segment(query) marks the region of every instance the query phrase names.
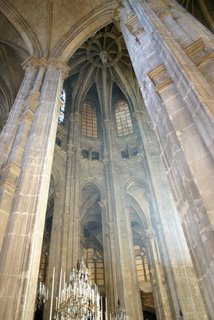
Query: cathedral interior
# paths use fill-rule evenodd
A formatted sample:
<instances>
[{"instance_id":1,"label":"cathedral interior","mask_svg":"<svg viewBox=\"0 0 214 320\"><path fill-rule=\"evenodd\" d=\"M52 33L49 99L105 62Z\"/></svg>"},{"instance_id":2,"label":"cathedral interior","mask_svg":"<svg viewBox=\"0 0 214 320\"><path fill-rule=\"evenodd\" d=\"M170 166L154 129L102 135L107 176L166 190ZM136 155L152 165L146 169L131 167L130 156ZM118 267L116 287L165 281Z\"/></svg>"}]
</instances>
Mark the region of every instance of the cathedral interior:
<instances>
[{"instance_id":1,"label":"cathedral interior","mask_svg":"<svg viewBox=\"0 0 214 320\"><path fill-rule=\"evenodd\" d=\"M214 2L210 0L69 0L0 0L0 304L0 320L194 320L214 320L214 159Z\"/></svg>"}]
</instances>

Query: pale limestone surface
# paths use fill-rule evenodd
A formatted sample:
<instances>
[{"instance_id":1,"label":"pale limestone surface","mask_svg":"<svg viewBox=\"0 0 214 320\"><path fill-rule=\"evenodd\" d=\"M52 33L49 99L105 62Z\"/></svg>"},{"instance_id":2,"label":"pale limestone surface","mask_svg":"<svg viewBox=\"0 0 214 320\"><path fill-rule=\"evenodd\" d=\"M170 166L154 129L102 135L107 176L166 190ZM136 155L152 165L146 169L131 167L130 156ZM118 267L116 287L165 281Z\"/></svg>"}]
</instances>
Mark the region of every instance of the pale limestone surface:
<instances>
[{"instance_id":1,"label":"pale limestone surface","mask_svg":"<svg viewBox=\"0 0 214 320\"><path fill-rule=\"evenodd\" d=\"M49 257L48 266L42 268L49 291L52 285L52 269L56 267L55 296L58 288L61 267L68 274L83 253L81 238L87 226L96 244L102 247L105 273L105 285L99 288L108 301L108 320L119 299L132 320L143 319L140 290L150 295L150 306L159 319L180 319L182 314L186 320L212 319L214 286L213 269L214 220L213 157L213 113L214 97L213 90L214 46L213 35L173 1L119 1L39 1L27 2L22 0L10 1L0 0L1 22L1 73L0 94L2 125L7 120L0 137L0 161L1 169L0 192L0 319L32 320L33 316L41 253L48 248ZM128 64L124 66L120 59L112 64L110 72L102 60L100 69L90 66L81 73L81 63L91 61L87 56L88 42L84 42L102 27L112 21L118 26L104 32L116 32L116 42L125 41L137 80ZM98 140L81 137L81 109L85 96L99 104L99 130ZM118 137L112 104L115 99L121 96L120 89L129 101L134 131L132 135L122 138ZM151 282L140 283L137 276L133 246L138 241L145 246L149 263ZM59 97L65 77L65 87L67 98L64 124L57 127L60 104ZM138 146L138 156L121 159L121 150L129 151ZM48 240L43 240L44 227L51 216L53 220ZM83 44L79 52L87 51L78 61L73 53ZM44 309L44 319L49 320L50 299ZM88 149L90 153L89 159L82 159L81 149ZM99 160L92 160L92 151L99 152ZM60 146L54 144L56 136L60 139ZM124 45L119 45L119 49L127 53ZM92 83L96 86L97 94L91 88ZM20 66L23 61L24 77ZM117 32L121 26L122 36ZM114 88L116 82L120 90Z\"/></svg>"}]
</instances>

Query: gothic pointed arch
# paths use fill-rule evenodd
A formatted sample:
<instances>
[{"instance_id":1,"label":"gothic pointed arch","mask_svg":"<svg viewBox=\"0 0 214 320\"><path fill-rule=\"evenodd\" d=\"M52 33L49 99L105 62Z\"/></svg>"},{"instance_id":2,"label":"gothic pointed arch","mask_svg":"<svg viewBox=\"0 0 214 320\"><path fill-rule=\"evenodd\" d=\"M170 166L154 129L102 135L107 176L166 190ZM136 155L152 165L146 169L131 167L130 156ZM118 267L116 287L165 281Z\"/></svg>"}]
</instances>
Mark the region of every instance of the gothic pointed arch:
<instances>
[{"instance_id":1,"label":"gothic pointed arch","mask_svg":"<svg viewBox=\"0 0 214 320\"><path fill-rule=\"evenodd\" d=\"M81 192L82 192L84 188L88 186L92 186L93 189L99 192L100 192L102 200L103 199L105 198L104 190L104 186L102 182L95 177L91 177L86 179L81 183L80 188Z\"/></svg>"},{"instance_id":2,"label":"gothic pointed arch","mask_svg":"<svg viewBox=\"0 0 214 320\"><path fill-rule=\"evenodd\" d=\"M81 192L82 196L80 215L81 223L83 227L83 228L92 229L102 229L101 216L101 209L99 204L100 202L100 192L98 188L96 187L94 183L89 183L84 185Z\"/></svg>"},{"instance_id":3,"label":"gothic pointed arch","mask_svg":"<svg viewBox=\"0 0 214 320\"><path fill-rule=\"evenodd\" d=\"M56 45L51 54L51 57L58 57L58 56L62 57L63 61L67 62L73 54L81 45L83 43L98 30L111 22L114 17L115 9L119 6L113 1L111 1L106 4L99 7L91 13L76 25L72 27L72 31L70 29L60 42Z\"/></svg>"},{"instance_id":4,"label":"gothic pointed arch","mask_svg":"<svg viewBox=\"0 0 214 320\"><path fill-rule=\"evenodd\" d=\"M4 0L0 1L0 11L10 22L19 33L24 40L25 42L26 48L28 51L30 56L31 55L35 55L39 57L42 57L42 50L38 40L36 36L30 28L27 23L23 18L11 4Z\"/></svg>"},{"instance_id":5,"label":"gothic pointed arch","mask_svg":"<svg viewBox=\"0 0 214 320\"><path fill-rule=\"evenodd\" d=\"M149 188L147 183L141 179L137 177L130 177L132 178L128 179L124 185L124 189L126 193L128 196L128 198L133 206L138 212L143 212L143 217L142 217L144 224L144 225L151 226L151 225L150 205L148 200Z\"/></svg>"}]
</instances>

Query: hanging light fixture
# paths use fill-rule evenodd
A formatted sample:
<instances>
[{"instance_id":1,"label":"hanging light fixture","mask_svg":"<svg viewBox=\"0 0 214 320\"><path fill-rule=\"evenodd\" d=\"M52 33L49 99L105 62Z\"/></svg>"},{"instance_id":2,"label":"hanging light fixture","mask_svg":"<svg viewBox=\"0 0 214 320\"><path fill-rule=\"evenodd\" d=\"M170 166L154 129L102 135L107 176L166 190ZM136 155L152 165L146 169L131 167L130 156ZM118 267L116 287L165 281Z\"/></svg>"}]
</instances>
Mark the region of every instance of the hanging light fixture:
<instances>
[{"instance_id":1,"label":"hanging light fixture","mask_svg":"<svg viewBox=\"0 0 214 320\"><path fill-rule=\"evenodd\" d=\"M129 318L126 314L125 309L121 306L120 301L121 300L118 300L118 304L116 309L111 318L113 319L111 320L129 320Z\"/></svg>"},{"instance_id":2,"label":"hanging light fixture","mask_svg":"<svg viewBox=\"0 0 214 320\"><path fill-rule=\"evenodd\" d=\"M100 296L96 285L92 287L89 283L88 269L83 258L82 257L80 265L78 263L77 269L71 272L68 285L64 280L64 285L61 290L62 277L62 273L61 271L60 282L59 294L56 300L55 319L60 320L70 320L74 319L83 320L100 320L101 313L100 310Z\"/></svg>"},{"instance_id":3,"label":"hanging light fixture","mask_svg":"<svg viewBox=\"0 0 214 320\"><path fill-rule=\"evenodd\" d=\"M39 282L37 292L35 306L35 310L41 309L39 310L41 310L48 299L48 291L44 283L43 282Z\"/></svg>"}]
</instances>

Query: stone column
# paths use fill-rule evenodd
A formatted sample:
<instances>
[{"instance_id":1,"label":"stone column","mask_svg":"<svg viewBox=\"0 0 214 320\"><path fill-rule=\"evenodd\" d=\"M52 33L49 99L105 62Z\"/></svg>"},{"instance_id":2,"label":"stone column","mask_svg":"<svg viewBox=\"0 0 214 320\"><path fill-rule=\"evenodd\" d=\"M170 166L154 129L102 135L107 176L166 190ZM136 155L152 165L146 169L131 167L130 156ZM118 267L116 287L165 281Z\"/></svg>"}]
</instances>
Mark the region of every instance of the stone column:
<instances>
[{"instance_id":1,"label":"stone column","mask_svg":"<svg viewBox=\"0 0 214 320\"><path fill-rule=\"evenodd\" d=\"M25 101L29 94L33 86L38 69L39 64L39 60L33 56L25 61L23 64L23 67L25 71L25 75L18 93L13 106L8 117L7 122L2 131L0 137L0 168L6 164L12 145L16 135L16 131L19 125L19 120L24 109Z\"/></svg>"},{"instance_id":2,"label":"stone column","mask_svg":"<svg viewBox=\"0 0 214 320\"><path fill-rule=\"evenodd\" d=\"M54 285L54 289L53 306L55 311L55 297L58 296L58 287L59 277L61 269L61 262L62 240L62 225L63 217L64 195L63 191L64 189L64 185L62 182L57 188L54 198L54 208L52 224L50 244L49 252L48 265L48 269L46 277L46 281L45 283L47 287L49 294L49 300L45 303L44 308L43 315L43 319L49 319L50 313L50 303L51 305L50 297L53 281L53 270L55 269ZM63 172L63 167L62 170Z\"/></svg>"},{"instance_id":3,"label":"stone column","mask_svg":"<svg viewBox=\"0 0 214 320\"><path fill-rule=\"evenodd\" d=\"M79 172L80 154L79 145L80 123L81 117L79 113L69 115L68 138L67 148L65 156L65 164L63 164L64 168L61 168L61 172L64 172L64 177L61 185L60 196L56 198L54 209L53 224L51 236L50 255L48 273L48 287L51 291L52 281L52 275L53 269L55 266L54 298L58 296L59 282L61 270L67 281L70 274L71 270L77 266L77 261L80 260L80 231L79 208ZM48 303L45 308L45 319L49 319L50 303Z\"/></svg>"},{"instance_id":4,"label":"stone column","mask_svg":"<svg viewBox=\"0 0 214 320\"><path fill-rule=\"evenodd\" d=\"M38 276L43 234L48 193L52 164L59 110L59 96L61 91L64 72L68 69L61 63L52 59L52 61L45 61L46 69L43 80L41 80L40 97L37 107L32 102L32 123L26 139L21 165L21 170L12 203L7 227L3 243L0 259L0 280L1 284L0 291L0 301L1 303L0 318L7 320L11 319L24 320L28 320L33 318L35 298ZM40 69L43 68L44 60Z\"/></svg>"},{"instance_id":5,"label":"stone column","mask_svg":"<svg viewBox=\"0 0 214 320\"><path fill-rule=\"evenodd\" d=\"M21 163L25 144L32 120L31 113L37 104L38 102L38 92L33 87L33 83L35 83L35 79L38 75L38 60L34 57L27 60L24 66L26 70L25 76L22 84L7 121L0 138L0 165L1 169L0 188L0 218L1 222L0 229L0 252L1 250L2 244L10 210L13 198L16 188L17 179L21 171Z\"/></svg>"},{"instance_id":6,"label":"stone column","mask_svg":"<svg viewBox=\"0 0 214 320\"><path fill-rule=\"evenodd\" d=\"M134 255L130 222L128 214L125 205L122 181L120 181L120 170L117 164L117 159L115 159L115 154L114 139L112 129L112 123L109 116L109 106L111 103L111 85L107 81L107 74L105 66L102 67L102 86L103 90L102 97L102 106L104 117L104 141L105 151L104 166L106 182L107 198L107 212L104 225L103 226L103 234L106 234L109 239L106 244L107 254L104 252L105 269L111 270L107 274L110 278L106 279L106 283L110 282L112 287L107 292L110 312L114 312L116 306L119 299L127 314L132 319L143 319L139 288L137 284L137 278L134 260ZM105 238L103 242L107 242Z\"/></svg>"},{"instance_id":7,"label":"stone column","mask_svg":"<svg viewBox=\"0 0 214 320\"><path fill-rule=\"evenodd\" d=\"M124 193L123 187L122 180L120 179L123 175L119 167L115 165L115 170L117 173L115 177L115 190L116 212L117 217L116 218L118 236L119 240L119 254L121 266L122 284L122 291L124 298L124 306L128 316L132 319L144 319L142 310L142 306L140 296L140 290L138 282L136 267L135 257L134 252L134 247L132 235L131 225L129 213L127 209Z\"/></svg>"},{"instance_id":8,"label":"stone column","mask_svg":"<svg viewBox=\"0 0 214 320\"><path fill-rule=\"evenodd\" d=\"M63 219L63 229L62 258L62 268L67 272L71 272L72 268L76 268L77 262L80 258L80 222L79 207L80 195L79 197L80 189L79 169L80 163L80 150L79 145L80 141L79 136L80 136L81 120L81 115L77 112L70 115L69 132L68 142L67 149L66 178L65 201L65 209Z\"/></svg>"},{"instance_id":9,"label":"stone column","mask_svg":"<svg viewBox=\"0 0 214 320\"><path fill-rule=\"evenodd\" d=\"M213 202L209 201L206 183L201 182L203 175L196 174L200 164L200 168L209 168L210 172L213 172L211 145L211 137L208 132L211 128L212 119L209 108L204 106L200 105L201 96L194 85L188 85L188 81L192 82L190 78L191 69L196 80L198 72L188 57L182 56L180 48L175 44L172 36L164 28L159 18L145 2L132 1L132 5L137 14L133 13L126 1L122 14L127 27L123 24L122 29L146 106L156 132L162 155L178 210L191 255L199 277L207 309L212 314L213 307L210 298L214 290L212 274L213 258L213 232L208 217L212 216L211 211ZM175 110L179 111L179 99L183 99L181 113L176 113L182 118L173 123L170 111ZM193 153L191 149L195 146L194 155L198 161L194 163L191 159ZM190 102L193 109L197 106L197 115L193 116L192 109L190 111ZM177 59L173 66L169 63L170 59ZM179 138L179 130L184 138L183 143ZM205 257L204 263L201 265L201 256ZM209 173L204 173L207 178L210 182ZM205 144L205 132L207 132L207 140ZM178 81L174 82L176 72ZM187 91L193 94L188 97ZM200 159L201 151L204 156ZM195 120L199 116L202 120ZM196 291L196 296L201 296ZM177 83L177 89L173 89ZM176 123L177 128L173 128ZM154 167L154 163L149 164ZM203 77L200 73L199 78ZM198 305L194 304L196 309Z\"/></svg>"},{"instance_id":10,"label":"stone column","mask_svg":"<svg viewBox=\"0 0 214 320\"><path fill-rule=\"evenodd\" d=\"M115 227L115 211L116 213L114 194L114 186L111 169L112 171L110 156L109 148L105 139L104 143L106 151L104 155L104 161L103 159L104 167L107 200L106 201L105 211L101 211L106 214L102 216L103 230L103 234L105 237L103 242L105 247L104 252L104 258L105 270L108 270L105 281L106 285L106 293L108 304L108 313L112 312L117 304L117 300L121 297L119 292L118 283L122 283L121 278L121 265L120 259L118 255L118 234ZM110 120L105 120L104 124L105 138L106 140L108 135L110 134L111 126L112 125ZM109 320L109 313L108 318Z\"/></svg>"},{"instance_id":11,"label":"stone column","mask_svg":"<svg viewBox=\"0 0 214 320\"><path fill-rule=\"evenodd\" d=\"M107 300L107 307L106 305L107 315L108 319L110 319L110 314L113 310L119 295L117 286L118 276L118 271L116 267L116 247L115 242L116 244L114 229L114 225L113 221L109 216L110 212L108 200L102 200L99 204L101 208L102 212L102 219L103 241L103 253L104 257L105 275L105 292ZM120 268L120 266L117 267ZM108 189L107 192L108 194Z\"/></svg>"},{"instance_id":12,"label":"stone column","mask_svg":"<svg viewBox=\"0 0 214 320\"><path fill-rule=\"evenodd\" d=\"M150 266L150 273L151 277L152 291L155 303L155 308L156 314L158 319L167 319L171 320L174 319L171 310L170 304L170 300L168 296L167 288L167 284L165 280L162 263L159 258L159 253L157 252L157 248L155 244L155 229L149 228L144 231L145 236L144 236L143 240L146 241L147 247L148 258Z\"/></svg>"}]
</instances>

